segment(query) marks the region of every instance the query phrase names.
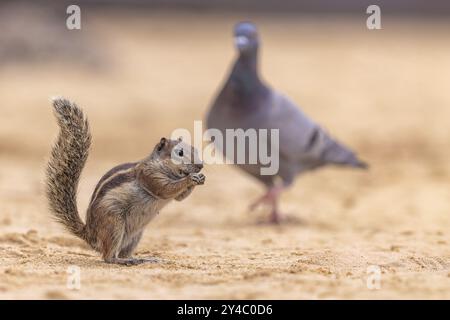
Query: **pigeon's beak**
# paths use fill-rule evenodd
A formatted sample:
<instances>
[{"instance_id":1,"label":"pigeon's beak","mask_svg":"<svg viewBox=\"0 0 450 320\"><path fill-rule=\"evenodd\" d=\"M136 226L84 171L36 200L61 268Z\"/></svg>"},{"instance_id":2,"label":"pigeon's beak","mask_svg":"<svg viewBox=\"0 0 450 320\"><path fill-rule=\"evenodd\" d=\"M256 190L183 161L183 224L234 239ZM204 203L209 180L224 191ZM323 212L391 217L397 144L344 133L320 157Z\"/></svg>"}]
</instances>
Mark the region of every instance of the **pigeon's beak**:
<instances>
[{"instance_id":1,"label":"pigeon's beak","mask_svg":"<svg viewBox=\"0 0 450 320\"><path fill-rule=\"evenodd\" d=\"M243 49L247 48L250 42L249 39L245 36L237 36L233 39L235 40L235 45L239 50L243 50Z\"/></svg>"}]
</instances>

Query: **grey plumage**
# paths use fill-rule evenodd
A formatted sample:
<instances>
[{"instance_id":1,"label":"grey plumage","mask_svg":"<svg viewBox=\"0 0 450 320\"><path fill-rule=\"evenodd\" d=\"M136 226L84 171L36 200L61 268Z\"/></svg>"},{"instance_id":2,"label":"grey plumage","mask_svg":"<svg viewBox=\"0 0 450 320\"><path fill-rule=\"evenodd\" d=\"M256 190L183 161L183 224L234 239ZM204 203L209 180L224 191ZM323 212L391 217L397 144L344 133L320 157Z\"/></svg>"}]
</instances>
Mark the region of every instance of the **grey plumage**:
<instances>
[{"instance_id":1,"label":"grey plumage","mask_svg":"<svg viewBox=\"0 0 450 320\"><path fill-rule=\"evenodd\" d=\"M290 99L269 87L259 78L257 66L258 62L257 57L259 40L256 28L253 24L245 22L238 24L235 28L234 34L239 54L228 78L211 107L207 116L207 128L216 128L223 132L227 129L241 128L245 130L250 128L261 129L279 129L280 137L279 149L280 155L280 164L278 176L282 179L284 186L291 184L297 174L330 164L362 168L367 168L366 164L358 159L350 149L336 141L321 127L300 110ZM239 165L243 170L252 175L265 184L269 188L275 184L275 176L261 176L259 169L261 165Z\"/></svg>"}]
</instances>

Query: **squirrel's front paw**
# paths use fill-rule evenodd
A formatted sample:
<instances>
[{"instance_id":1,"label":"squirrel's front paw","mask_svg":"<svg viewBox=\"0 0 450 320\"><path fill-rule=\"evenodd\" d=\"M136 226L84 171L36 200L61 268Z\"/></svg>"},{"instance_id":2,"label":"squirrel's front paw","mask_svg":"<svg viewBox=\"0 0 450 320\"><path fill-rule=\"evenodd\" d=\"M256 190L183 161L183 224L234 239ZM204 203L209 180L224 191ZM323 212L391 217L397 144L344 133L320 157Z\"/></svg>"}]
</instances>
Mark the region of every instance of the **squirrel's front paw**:
<instances>
[{"instance_id":1,"label":"squirrel's front paw","mask_svg":"<svg viewBox=\"0 0 450 320\"><path fill-rule=\"evenodd\" d=\"M196 185L203 185L205 181L205 175L201 173L191 173L190 176L192 182Z\"/></svg>"}]
</instances>

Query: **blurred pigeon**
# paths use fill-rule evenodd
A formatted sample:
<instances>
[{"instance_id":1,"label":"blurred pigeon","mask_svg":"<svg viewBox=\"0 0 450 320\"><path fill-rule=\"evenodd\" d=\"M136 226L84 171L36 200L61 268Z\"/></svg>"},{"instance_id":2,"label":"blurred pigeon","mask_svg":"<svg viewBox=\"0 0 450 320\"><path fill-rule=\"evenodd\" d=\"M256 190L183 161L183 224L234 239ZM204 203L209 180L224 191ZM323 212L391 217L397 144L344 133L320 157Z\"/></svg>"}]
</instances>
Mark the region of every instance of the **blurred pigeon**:
<instances>
[{"instance_id":1,"label":"blurred pigeon","mask_svg":"<svg viewBox=\"0 0 450 320\"><path fill-rule=\"evenodd\" d=\"M296 175L311 170L330 164L364 169L369 166L358 158L352 151L332 138L327 132L307 116L289 99L263 83L258 74L257 62L257 56L259 44L258 34L255 25L249 22L241 22L236 25L234 31L235 45L239 54L229 76L220 92L211 107L207 116L207 127L218 129L223 135L226 143L225 129L279 129L279 172L274 175L261 175L260 168L264 167L261 163L253 164L236 164L242 169L262 182L267 188L267 193L250 206L252 210L262 203L267 203L271 205L271 211L270 222L277 223L281 220L278 210L278 199L281 192L292 183ZM248 160L249 144L245 144L245 153Z\"/></svg>"}]
</instances>

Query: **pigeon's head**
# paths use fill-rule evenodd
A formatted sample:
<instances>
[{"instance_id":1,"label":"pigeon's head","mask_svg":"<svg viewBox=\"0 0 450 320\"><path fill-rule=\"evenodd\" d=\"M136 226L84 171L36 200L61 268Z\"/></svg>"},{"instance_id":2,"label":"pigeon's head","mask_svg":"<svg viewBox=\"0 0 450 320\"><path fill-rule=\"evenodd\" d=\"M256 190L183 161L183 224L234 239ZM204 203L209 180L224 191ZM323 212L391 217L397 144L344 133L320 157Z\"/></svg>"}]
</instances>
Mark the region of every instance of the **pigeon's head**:
<instances>
[{"instance_id":1,"label":"pigeon's head","mask_svg":"<svg viewBox=\"0 0 450 320\"><path fill-rule=\"evenodd\" d=\"M258 48L259 42L257 30L256 26L250 22L240 22L235 26L234 31L235 46L238 49L240 53L245 53L254 52Z\"/></svg>"}]
</instances>

